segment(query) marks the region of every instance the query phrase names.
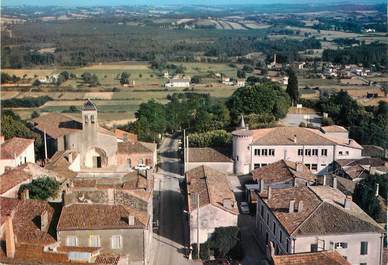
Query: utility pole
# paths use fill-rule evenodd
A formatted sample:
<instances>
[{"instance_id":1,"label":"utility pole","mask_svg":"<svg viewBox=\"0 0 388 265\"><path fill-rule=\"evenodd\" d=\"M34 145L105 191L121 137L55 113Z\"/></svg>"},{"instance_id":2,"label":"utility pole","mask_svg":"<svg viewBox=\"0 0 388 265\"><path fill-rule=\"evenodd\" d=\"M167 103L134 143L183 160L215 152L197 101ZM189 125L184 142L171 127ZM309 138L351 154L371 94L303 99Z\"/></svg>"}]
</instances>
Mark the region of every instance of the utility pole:
<instances>
[{"instance_id":1,"label":"utility pole","mask_svg":"<svg viewBox=\"0 0 388 265\"><path fill-rule=\"evenodd\" d=\"M200 235L200 231L199 214L200 214L199 209L199 193L197 193L197 257L199 260L200 252L200 243L199 239Z\"/></svg>"},{"instance_id":2,"label":"utility pole","mask_svg":"<svg viewBox=\"0 0 388 265\"><path fill-rule=\"evenodd\" d=\"M44 130L44 141L45 155L45 160L46 162L48 157L47 152L47 143L46 130Z\"/></svg>"},{"instance_id":3,"label":"utility pole","mask_svg":"<svg viewBox=\"0 0 388 265\"><path fill-rule=\"evenodd\" d=\"M186 152L187 159L187 163L189 163L189 136L186 136L186 142L187 140L186 144L187 154ZM186 170L188 170L187 167Z\"/></svg>"},{"instance_id":4,"label":"utility pole","mask_svg":"<svg viewBox=\"0 0 388 265\"><path fill-rule=\"evenodd\" d=\"M183 152L184 160L183 158L184 162L183 160L184 165L183 170L184 170L183 175L185 175L186 169L186 139L185 141L186 137L185 129L183 129Z\"/></svg>"}]
</instances>

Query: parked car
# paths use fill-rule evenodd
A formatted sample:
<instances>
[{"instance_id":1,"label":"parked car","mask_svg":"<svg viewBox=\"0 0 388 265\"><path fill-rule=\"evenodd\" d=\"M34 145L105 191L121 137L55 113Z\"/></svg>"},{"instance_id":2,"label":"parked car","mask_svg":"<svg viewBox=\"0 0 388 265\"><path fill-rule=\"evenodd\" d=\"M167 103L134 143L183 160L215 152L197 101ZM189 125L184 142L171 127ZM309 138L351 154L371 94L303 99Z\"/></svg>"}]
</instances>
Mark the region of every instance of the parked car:
<instances>
[{"instance_id":1,"label":"parked car","mask_svg":"<svg viewBox=\"0 0 388 265\"><path fill-rule=\"evenodd\" d=\"M142 171L147 170L151 169L149 168L151 167L144 164L139 164L135 166L135 169L138 170Z\"/></svg>"},{"instance_id":2,"label":"parked car","mask_svg":"<svg viewBox=\"0 0 388 265\"><path fill-rule=\"evenodd\" d=\"M250 209L248 203L246 202L241 202L240 205L240 212L243 214L248 214L250 213Z\"/></svg>"}]
</instances>

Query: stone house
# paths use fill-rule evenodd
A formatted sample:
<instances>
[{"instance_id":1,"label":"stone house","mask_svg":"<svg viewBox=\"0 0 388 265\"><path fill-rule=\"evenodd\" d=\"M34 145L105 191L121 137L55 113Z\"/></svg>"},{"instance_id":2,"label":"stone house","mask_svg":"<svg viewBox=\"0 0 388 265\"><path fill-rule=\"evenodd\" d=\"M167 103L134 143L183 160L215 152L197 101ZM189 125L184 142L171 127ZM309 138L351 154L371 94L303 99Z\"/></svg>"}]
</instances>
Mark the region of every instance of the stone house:
<instances>
[{"instance_id":1,"label":"stone house","mask_svg":"<svg viewBox=\"0 0 388 265\"><path fill-rule=\"evenodd\" d=\"M338 159L356 159L361 158L362 147L356 141L349 139L347 130L342 127L336 126L323 127L319 130L315 129L296 127L278 127L252 130L248 130L243 121L242 126L233 132L233 156L235 173L240 174L246 174L255 169L281 160L281 159L294 162L302 163L314 173L325 174L331 169L331 164Z\"/></svg>"},{"instance_id":2,"label":"stone house","mask_svg":"<svg viewBox=\"0 0 388 265\"><path fill-rule=\"evenodd\" d=\"M71 204L63 207L58 223L57 230L57 237L59 242L67 247L94 247L101 248L101 251L116 254L126 259L128 264L147 264L147 260L150 241L149 240L152 233L152 223L150 222L146 211L142 211L128 206L120 205L92 204Z\"/></svg>"},{"instance_id":3,"label":"stone house","mask_svg":"<svg viewBox=\"0 0 388 265\"><path fill-rule=\"evenodd\" d=\"M257 201L256 223L255 236L262 247L267 247L271 253L280 254L291 254L332 250L336 250L352 264L371 264L382 265L384 230L370 217L353 202L351 197L345 195L337 189L326 186L301 186L281 189L273 189L269 187L264 191L256 193Z\"/></svg>"},{"instance_id":4,"label":"stone house","mask_svg":"<svg viewBox=\"0 0 388 265\"><path fill-rule=\"evenodd\" d=\"M0 135L0 145L1 143L0 151L1 149L0 156L0 174L3 174L7 168L14 168L20 165L28 163L35 163L34 143L34 139L29 139L14 137L5 141L4 136Z\"/></svg>"},{"instance_id":5,"label":"stone house","mask_svg":"<svg viewBox=\"0 0 388 265\"><path fill-rule=\"evenodd\" d=\"M212 235L217 227L222 227L237 226L238 214L238 209L236 200L233 192L230 187L225 173L223 173L207 166L200 166L186 172L186 205L188 213L188 221L190 237L190 245L198 242L203 243L207 241ZM199 240L197 237L198 227L199 229ZM199 225L197 221L199 218Z\"/></svg>"}]
</instances>

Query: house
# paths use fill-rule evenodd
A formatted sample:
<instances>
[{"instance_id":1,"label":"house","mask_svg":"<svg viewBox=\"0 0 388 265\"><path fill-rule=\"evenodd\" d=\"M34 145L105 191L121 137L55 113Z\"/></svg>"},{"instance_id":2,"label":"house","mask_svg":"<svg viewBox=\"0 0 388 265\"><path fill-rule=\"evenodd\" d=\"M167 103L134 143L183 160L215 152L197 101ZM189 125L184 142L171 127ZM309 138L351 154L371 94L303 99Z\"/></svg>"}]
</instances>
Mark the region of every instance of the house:
<instances>
[{"instance_id":1,"label":"house","mask_svg":"<svg viewBox=\"0 0 388 265\"><path fill-rule=\"evenodd\" d=\"M320 252L305 253L286 255L277 255L272 257L273 265L331 265L352 265L347 260L336 251L318 251Z\"/></svg>"},{"instance_id":2,"label":"house","mask_svg":"<svg viewBox=\"0 0 388 265\"><path fill-rule=\"evenodd\" d=\"M113 172L121 172L126 171L140 163L146 163L153 167L156 162L156 145L152 143L147 143L136 141L131 143L129 140L134 140L135 136L118 131L114 133L98 125L98 112L96 107L92 101L88 100L84 104L82 110L82 119L78 120L59 113L51 113L34 119L34 130L46 137L47 141L48 157L52 157L57 151L71 151L73 155L68 159L72 159L75 153L79 154L74 157L80 160L72 167L75 171L104 169ZM118 133L119 138L115 137ZM73 159L70 163L74 163Z\"/></svg>"},{"instance_id":3,"label":"house","mask_svg":"<svg viewBox=\"0 0 388 265\"><path fill-rule=\"evenodd\" d=\"M169 79L168 83L165 84L165 87L171 87L186 88L190 87L191 78L190 77L186 77L178 78L180 77L175 77L171 79Z\"/></svg>"},{"instance_id":4,"label":"house","mask_svg":"<svg viewBox=\"0 0 388 265\"><path fill-rule=\"evenodd\" d=\"M231 77L223 76L222 77L222 84L231 86L232 84L233 86L233 81L229 78Z\"/></svg>"},{"instance_id":5,"label":"house","mask_svg":"<svg viewBox=\"0 0 388 265\"><path fill-rule=\"evenodd\" d=\"M117 129L116 130L115 128L114 133L118 142L134 142L138 141L138 139L137 135L123 130Z\"/></svg>"},{"instance_id":6,"label":"house","mask_svg":"<svg viewBox=\"0 0 388 265\"><path fill-rule=\"evenodd\" d=\"M277 56L275 53L274 56L273 62L272 62L268 65L267 66L268 69L275 70L280 70L282 68L282 64L277 63Z\"/></svg>"},{"instance_id":7,"label":"house","mask_svg":"<svg viewBox=\"0 0 388 265\"><path fill-rule=\"evenodd\" d=\"M56 240L55 229L57 222L57 217L60 213L60 207L54 205L44 201L24 199L23 200L0 197L0 237L2 241L2 247L0 250L0 264L24 264L28 265L33 264L106 264L117 265L120 260L120 256L107 253L100 253L101 249L97 247L83 248L61 246L60 242Z\"/></svg>"},{"instance_id":8,"label":"house","mask_svg":"<svg viewBox=\"0 0 388 265\"><path fill-rule=\"evenodd\" d=\"M246 83L245 79L237 79L236 82L235 86L236 85L238 87L243 87L247 84Z\"/></svg>"},{"instance_id":9,"label":"house","mask_svg":"<svg viewBox=\"0 0 388 265\"><path fill-rule=\"evenodd\" d=\"M341 126L341 132L324 127L320 129L316 129L297 127L279 127L251 130L246 127L242 117L242 125L232 132L233 138L233 151L234 169L237 174L247 174L256 168L276 162L282 159L289 161L302 163L314 173L325 174L328 172L333 161L340 159L355 159L362 158L362 146L352 139L348 138L348 131Z\"/></svg>"},{"instance_id":10,"label":"house","mask_svg":"<svg viewBox=\"0 0 388 265\"><path fill-rule=\"evenodd\" d=\"M279 188L298 186L312 185L315 184L317 178L304 164L290 161L281 160L271 164L261 167L254 169L250 174L252 179L259 184L263 184L262 190L264 189L269 185L273 188Z\"/></svg>"},{"instance_id":11,"label":"house","mask_svg":"<svg viewBox=\"0 0 388 265\"><path fill-rule=\"evenodd\" d=\"M257 201L256 226L255 234L262 247L267 247L276 254L291 254L332 250L336 250L352 264L371 264L382 265L384 230L370 217L353 202L351 197L345 195L337 189L327 186L301 186L281 189L273 189L269 186L267 190L256 192Z\"/></svg>"},{"instance_id":12,"label":"house","mask_svg":"<svg viewBox=\"0 0 388 265\"><path fill-rule=\"evenodd\" d=\"M233 173L233 160L227 156L220 152L212 148L207 147L203 148L198 148L188 147L185 152L186 158L185 157L186 166L186 170L190 170L199 166L204 165L211 168L231 174Z\"/></svg>"},{"instance_id":13,"label":"house","mask_svg":"<svg viewBox=\"0 0 388 265\"><path fill-rule=\"evenodd\" d=\"M70 204L63 207L57 226L57 235L58 241L66 247L101 248L101 251L116 254L128 260L128 264L147 264L148 251L149 247L150 233L152 234L152 228L146 212L128 206L120 205L94 204Z\"/></svg>"},{"instance_id":14,"label":"house","mask_svg":"<svg viewBox=\"0 0 388 265\"><path fill-rule=\"evenodd\" d=\"M3 174L7 168L14 168L20 165L28 163L35 163L34 139L27 139L18 137L14 137L4 141L4 136L0 135L0 145L1 143L0 152L0 174Z\"/></svg>"},{"instance_id":15,"label":"house","mask_svg":"<svg viewBox=\"0 0 388 265\"><path fill-rule=\"evenodd\" d=\"M336 171L336 174L342 176L351 180L357 182L365 178L369 175L379 174L379 170L378 169L382 168L387 167L387 162L386 162L380 158L371 158L365 157L367 158L355 159L340 159L334 162L334 167ZM380 173L381 175L385 173Z\"/></svg>"},{"instance_id":16,"label":"house","mask_svg":"<svg viewBox=\"0 0 388 265\"><path fill-rule=\"evenodd\" d=\"M225 174L221 172L206 166L200 166L190 170L185 173L186 183L186 205L188 213L188 220L190 237L190 245L198 242L203 243L207 241L212 235L217 227L222 227L237 226L238 213L237 203L235 199L234 194L229 186L227 178ZM199 225L199 237L197 240L198 227Z\"/></svg>"}]
</instances>

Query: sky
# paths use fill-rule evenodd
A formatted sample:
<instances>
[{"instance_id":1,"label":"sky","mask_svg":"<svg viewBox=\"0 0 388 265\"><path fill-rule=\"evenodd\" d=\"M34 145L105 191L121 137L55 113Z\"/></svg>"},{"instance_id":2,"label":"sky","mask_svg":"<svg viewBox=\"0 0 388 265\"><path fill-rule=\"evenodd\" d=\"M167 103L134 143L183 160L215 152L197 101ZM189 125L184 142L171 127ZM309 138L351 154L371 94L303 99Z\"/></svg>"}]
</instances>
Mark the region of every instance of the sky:
<instances>
[{"instance_id":1,"label":"sky","mask_svg":"<svg viewBox=\"0 0 388 265\"><path fill-rule=\"evenodd\" d=\"M60 6L65 6L69 7L74 6L105 6L128 5L175 5L184 5L197 4L212 5L245 4L262 4L285 3L299 4L304 3L317 4L322 3L326 3L330 2L337 3L349 2L356 3L380 3L385 0L314 0L214 0L210 1L206 0L0 0L2 6L28 5L47 6L51 5Z\"/></svg>"}]
</instances>

